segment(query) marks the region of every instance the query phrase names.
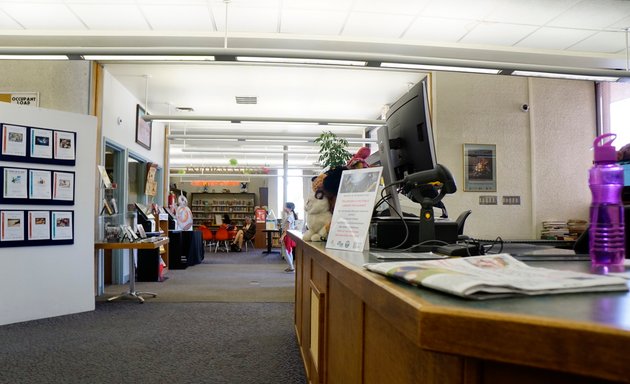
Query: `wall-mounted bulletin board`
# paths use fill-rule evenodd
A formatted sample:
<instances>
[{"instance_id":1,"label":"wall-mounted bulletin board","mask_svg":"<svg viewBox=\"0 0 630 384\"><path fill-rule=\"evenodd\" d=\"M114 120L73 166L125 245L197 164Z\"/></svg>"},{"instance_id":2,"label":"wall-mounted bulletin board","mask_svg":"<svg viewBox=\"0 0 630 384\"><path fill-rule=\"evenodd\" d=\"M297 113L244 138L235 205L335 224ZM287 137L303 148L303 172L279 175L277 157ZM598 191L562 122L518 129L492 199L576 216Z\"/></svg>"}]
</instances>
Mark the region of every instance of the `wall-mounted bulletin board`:
<instances>
[{"instance_id":1,"label":"wall-mounted bulletin board","mask_svg":"<svg viewBox=\"0 0 630 384\"><path fill-rule=\"evenodd\" d=\"M71 166L75 166L76 156L76 133L65 131L42 128L30 127L6 123L0 123L1 128L2 140L0 154L0 160L33 163L51 164Z\"/></svg>"},{"instance_id":2,"label":"wall-mounted bulletin board","mask_svg":"<svg viewBox=\"0 0 630 384\"><path fill-rule=\"evenodd\" d=\"M19 209L26 205L55 205L73 206L75 202L75 174L77 133L67 131L0 122L1 141L0 154L0 204L9 206L0 210L0 247L13 247L74 244L74 210L55 210L44 208L40 210ZM48 164L57 167L52 169L29 166L33 164Z\"/></svg>"}]
</instances>

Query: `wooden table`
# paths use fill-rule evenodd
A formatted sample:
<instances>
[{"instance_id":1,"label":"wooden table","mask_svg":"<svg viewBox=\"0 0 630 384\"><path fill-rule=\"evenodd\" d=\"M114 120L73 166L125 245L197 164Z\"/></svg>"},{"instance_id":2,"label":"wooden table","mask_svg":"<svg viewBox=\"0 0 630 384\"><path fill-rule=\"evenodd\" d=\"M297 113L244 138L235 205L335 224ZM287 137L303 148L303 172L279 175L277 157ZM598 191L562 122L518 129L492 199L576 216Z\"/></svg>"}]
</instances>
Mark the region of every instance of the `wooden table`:
<instances>
[{"instance_id":1,"label":"wooden table","mask_svg":"<svg viewBox=\"0 0 630 384\"><path fill-rule=\"evenodd\" d=\"M150 250L159 248L161 246L169 243L169 237L162 237L154 241L125 242L115 243L95 243L95 249L102 253L106 248L112 250L119 249L127 249L136 251L140 249ZM129 257L129 290L110 298L107 301L112 301L120 298L129 297L138 299L140 303L144 303L144 299L141 295L150 295L156 298L157 294L150 292L139 292L135 290L135 271L134 256L132 253Z\"/></svg>"}]
</instances>

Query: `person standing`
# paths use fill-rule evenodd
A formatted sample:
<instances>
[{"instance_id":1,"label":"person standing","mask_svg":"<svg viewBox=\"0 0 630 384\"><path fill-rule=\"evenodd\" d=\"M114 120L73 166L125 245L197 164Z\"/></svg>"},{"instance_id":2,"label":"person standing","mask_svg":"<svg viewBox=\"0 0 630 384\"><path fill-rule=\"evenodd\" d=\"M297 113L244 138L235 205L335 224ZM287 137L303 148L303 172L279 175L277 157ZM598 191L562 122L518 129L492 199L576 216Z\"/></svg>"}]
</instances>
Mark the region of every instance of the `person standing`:
<instances>
[{"instance_id":1,"label":"person standing","mask_svg":"<svg viewBox=\"0 0 630 384\"><path fill-rule=\"evenodd\" d=\"M284 257L288 264L288 266L285 270L285 272L294 272L293 255L293 249L296 244L291 238L287 236L287 230L295 229L295 222L298 218L298 216L294 209L295 209L295 204L291 202L287 202L282 212L282 221L281 228L282 234L280 238L282 256Z\"/></svg>"}]
</instances>

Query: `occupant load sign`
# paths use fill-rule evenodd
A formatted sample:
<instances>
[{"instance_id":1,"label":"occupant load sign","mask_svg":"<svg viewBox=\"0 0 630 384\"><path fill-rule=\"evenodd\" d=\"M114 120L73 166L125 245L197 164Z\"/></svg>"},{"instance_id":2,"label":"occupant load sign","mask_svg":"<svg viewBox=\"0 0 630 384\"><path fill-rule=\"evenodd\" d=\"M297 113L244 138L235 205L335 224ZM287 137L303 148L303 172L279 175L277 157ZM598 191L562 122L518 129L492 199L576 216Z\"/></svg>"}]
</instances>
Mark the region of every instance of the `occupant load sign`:
<instances>
[{"instance_id":1,"label":"occupant load sign","mask_svg":"<svg viewBox=\"0 0 630 384\"><path fill-rule=\"evenodd\" d=\"M0 94L0 102L4 102L21 105L39 106L39 96L38 92L4 92Z\"/></svg>"}]
</instances>

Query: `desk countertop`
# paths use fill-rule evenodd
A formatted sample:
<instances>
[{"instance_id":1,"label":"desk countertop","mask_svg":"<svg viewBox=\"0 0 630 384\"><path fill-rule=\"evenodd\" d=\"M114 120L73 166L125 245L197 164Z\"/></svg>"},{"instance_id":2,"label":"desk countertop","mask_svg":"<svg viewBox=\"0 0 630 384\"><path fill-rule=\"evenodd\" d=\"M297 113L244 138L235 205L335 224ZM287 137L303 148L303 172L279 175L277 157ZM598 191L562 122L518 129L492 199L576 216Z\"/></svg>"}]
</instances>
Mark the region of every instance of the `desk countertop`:
<instances>
[{"instance_id":1,"label":"desk countertop","mask_svg":"<svg viewBox=\"0 0 630 384\"><path fill-rule=\"evenodd\" d=\"M153 241L133 242L111 243L105 243L99 242L94 244L95 249L153 249L157 248L162 245L169 243L168 237L164 237L159 240Z\"/></svg>"},{"instance_id":2,"label":"desk countertop","mask_svg":"<svg viewBox=\"0 0 630 384\"><path fill-rule=\"evenodd\" d=\"M341 282L359 300L416 345L425 350L486 360L499 361L627 382L630 372L630 357L624 353L630 343L630 292L573 293L538 296L504 298L481 301L465 299L425 288L412 286L366 270L364 264L380 261L366 252L354 252L325 249L325 243L302 241L300 233L291 230L290 235L298 242L296 257L311 260L305 265L309 274L297 274L301 286L310 288L314 268L325 271L330 276L324 280ZM590 265L589 261L537 261L525 263L535 267L588 272Z\"/></svg>"}]
</instances>

